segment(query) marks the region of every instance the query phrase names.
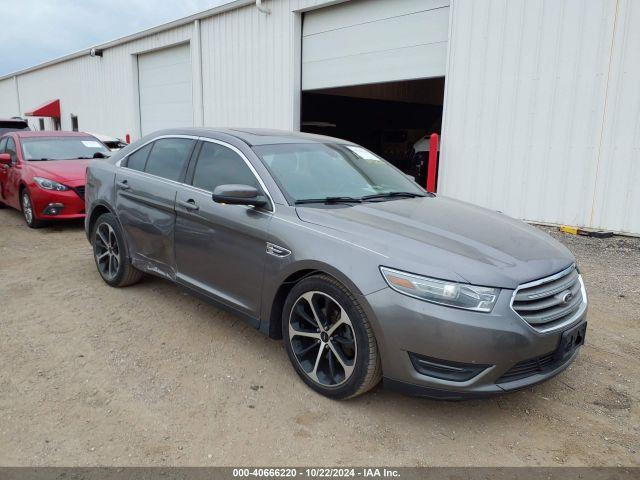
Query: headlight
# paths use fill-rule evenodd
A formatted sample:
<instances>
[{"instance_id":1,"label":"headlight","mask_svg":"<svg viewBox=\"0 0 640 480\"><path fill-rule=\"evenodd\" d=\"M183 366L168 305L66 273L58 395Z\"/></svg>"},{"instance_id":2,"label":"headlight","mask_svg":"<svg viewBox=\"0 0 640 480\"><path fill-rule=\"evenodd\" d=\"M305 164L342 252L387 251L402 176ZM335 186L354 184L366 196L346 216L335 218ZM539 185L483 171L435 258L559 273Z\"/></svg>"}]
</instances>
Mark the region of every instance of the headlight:
<instances>
[{"instance_id":1,"label":"headlight","mask_svg":"<svg viewBox=\"0 0 640 480\"><path fill-rule=\"evenodd\" d=\"M34 181L42 188L46 190L64 191L69 190L69 187L52 180L40 177L34 177Z\"/></svg>"},{"instance_id":2,"label":"headlight","mask_svg":"<svg viewBox=\"0 0 640 480\"><path fill-rule=\"evenodd\" d=\"M381 273L390 287L400 293L426 301L447 306L487 313L492 311L501 289L444 281L411 274L380 266Z\"/></svg>"}]
</instances>

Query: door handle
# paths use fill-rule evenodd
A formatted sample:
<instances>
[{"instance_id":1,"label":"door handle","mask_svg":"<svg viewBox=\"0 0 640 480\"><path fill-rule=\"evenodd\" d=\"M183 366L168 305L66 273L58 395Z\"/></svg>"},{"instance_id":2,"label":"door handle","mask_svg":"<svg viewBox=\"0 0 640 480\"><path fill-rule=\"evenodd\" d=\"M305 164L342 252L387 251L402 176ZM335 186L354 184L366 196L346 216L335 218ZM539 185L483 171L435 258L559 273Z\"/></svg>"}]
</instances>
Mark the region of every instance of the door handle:
<instances>
[{"instance_id":1,"label":"door handle","mask_svg":"<svg viewBox=\"0 0 640 480\"><path fill-rule=\"evenodd\" d=\"M121 190L128 190L131 188L126 180L119 182L117 182L117 187Z\"/></svg>"},{"instance_id":2,"label":"door handle","mask_svg":"<svg viewBox=\"0 0 640 480\"><path fill-rule=\"evenodd\" d=\"M197 211L199 210L199 206L197 205L193 199L190 199L186 201L178 200L177 203L181 206L188 210L193 211Z\"/></svg>"}]
</instances>

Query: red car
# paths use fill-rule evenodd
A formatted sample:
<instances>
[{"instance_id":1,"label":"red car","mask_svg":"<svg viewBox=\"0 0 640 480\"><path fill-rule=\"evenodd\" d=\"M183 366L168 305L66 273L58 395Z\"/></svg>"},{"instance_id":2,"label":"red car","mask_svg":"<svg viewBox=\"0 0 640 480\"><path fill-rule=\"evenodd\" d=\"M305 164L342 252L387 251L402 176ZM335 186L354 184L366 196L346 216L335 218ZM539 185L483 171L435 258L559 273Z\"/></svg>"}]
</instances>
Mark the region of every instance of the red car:
<instances>
[{"instance_id":1,"label":"red car","mask_svg":"<svg viewBox=\"0 0 640 480\"><path fill-rule=\"evenodd\" d=\"M96 138L85 133L73 132L49 132L13 131L0 136L0 208L6 205L22 211L27 225L32 228L38 228L50 220L67 220L84 218L85 214L84 191L86 166L91 159L109 157L110 150Z\"/></svg>"}]
</instances>

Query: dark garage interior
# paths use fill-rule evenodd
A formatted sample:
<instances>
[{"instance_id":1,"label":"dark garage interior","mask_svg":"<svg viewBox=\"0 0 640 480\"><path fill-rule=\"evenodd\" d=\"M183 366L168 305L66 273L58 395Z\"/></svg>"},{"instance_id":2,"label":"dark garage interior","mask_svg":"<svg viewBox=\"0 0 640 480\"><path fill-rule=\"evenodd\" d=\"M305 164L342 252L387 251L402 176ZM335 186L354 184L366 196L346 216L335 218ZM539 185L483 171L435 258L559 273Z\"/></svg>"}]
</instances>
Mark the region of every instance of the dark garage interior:
<instances>
[{"instance_id":1,"label":"dark garage interior","mask_svg":"<svg viewBox=\"0 0 640 480\"><path fill-rule=\"evenodd\" d=\"M418 182L423 182L424 168L416 167L416 162L426 161L427 151L413 152L414 144L420 139L433 133L440 133L442 120L445 77L343 87L302 92L301 131L322 134L350 140L362 145L386 159L407 173L415 175Z\"/></svg>"}]
</instances>

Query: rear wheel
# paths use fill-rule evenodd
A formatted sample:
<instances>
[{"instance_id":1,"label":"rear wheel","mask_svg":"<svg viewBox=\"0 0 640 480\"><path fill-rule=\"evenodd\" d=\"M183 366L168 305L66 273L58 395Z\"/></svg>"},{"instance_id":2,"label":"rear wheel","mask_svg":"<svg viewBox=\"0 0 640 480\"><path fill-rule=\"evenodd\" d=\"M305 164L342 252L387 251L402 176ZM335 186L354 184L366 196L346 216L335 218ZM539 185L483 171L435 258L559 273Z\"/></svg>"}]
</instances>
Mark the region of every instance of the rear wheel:
<instances>
[{"instance_id":1,"label":"rear wheel","mask_svg":"<svg viewBox=\"0 0 640 480\"><path fill-rule=\"evenodd\" d=\"M348 289L331 277L324 275L317 275L303 280L294 287L288 295L283 313L283 335L287 352L294 367L304 382L319 393L332 398L343 399L357 396L374 387L381 378L380 358L373 330L362 308L355 297Z\"/></svg>"},{"instance_id":2,"label":"rear wheel","mask_svg":"<svg viewBox=\"0 0 640 480\"><path fill-rule=\"evenodd\" d=\"M94 225L91 237L94 253L94 257L97 268L103 280L108 284L114 287L124 287L138 282L142 276L142 272L134 268L130 261L122 233L116 218L112 213L105 213L98 218Z\"/></svg>"},{"instance_id":3,"label":"rear wheel","mask_svg":"<svg viewBox=\"0 0 640 480\"><path fill-rule=\"evenodd\" d=\"M25 221L28 227L33 228L41 228L45 223L37 219L36 220L34 208L28 189L24 188L21 193L21 207Z\"/></svg>"}]
</instances>

